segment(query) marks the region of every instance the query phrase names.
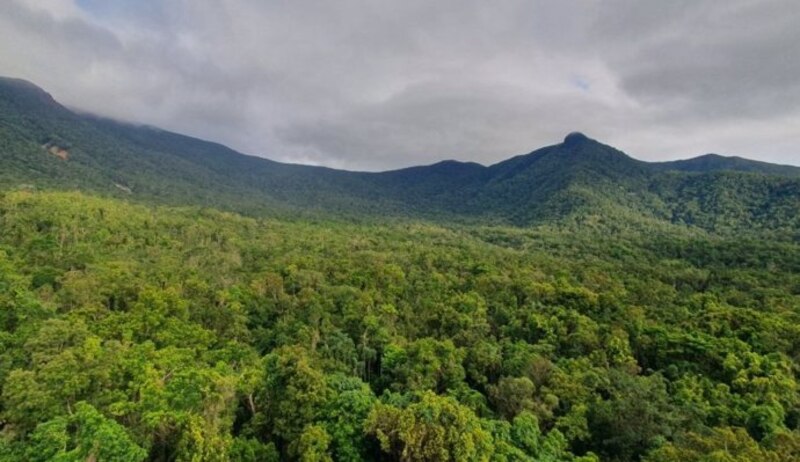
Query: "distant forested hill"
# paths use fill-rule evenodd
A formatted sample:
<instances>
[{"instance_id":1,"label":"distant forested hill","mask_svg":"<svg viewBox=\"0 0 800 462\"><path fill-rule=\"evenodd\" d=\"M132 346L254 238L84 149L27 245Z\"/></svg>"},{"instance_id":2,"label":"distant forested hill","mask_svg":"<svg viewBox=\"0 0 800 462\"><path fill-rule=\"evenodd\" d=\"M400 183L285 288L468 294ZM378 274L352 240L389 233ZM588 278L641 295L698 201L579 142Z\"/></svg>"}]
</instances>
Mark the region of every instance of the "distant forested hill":
<instances>
[{"instance_id":1,"label":"distant forested hill","mask_svg":"<svg viewBox=\"0 0 800 462\"><path fill-rule=\"evenodd\" d=\"M285 164L241 154L221 145L149 127L131 125L72 112L55 102L46 92L25 81L0 78L0 184L7 188L25 187L85 190L147 202L212 206L252 214L320 214L353 217L406 217L520 225L575 219L618 216L636 220L655 220L719 231L750 229L789 230L797 228L797 209L800 205L800 168L711 155L683 161L660 163L641 162L579 133L569 134L561 144L550 146L489 166L454 161L379 173L350 172L319 167Z\"/></svg>"}]
</instances>

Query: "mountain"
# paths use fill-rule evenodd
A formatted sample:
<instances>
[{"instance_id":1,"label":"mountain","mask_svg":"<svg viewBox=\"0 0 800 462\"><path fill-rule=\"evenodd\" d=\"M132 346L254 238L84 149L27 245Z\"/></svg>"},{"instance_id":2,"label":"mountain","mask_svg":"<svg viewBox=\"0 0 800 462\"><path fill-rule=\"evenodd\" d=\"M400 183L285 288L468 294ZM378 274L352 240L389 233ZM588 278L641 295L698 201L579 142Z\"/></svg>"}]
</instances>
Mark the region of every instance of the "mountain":
<instances>
[{"instance_id":1,"label":"mountain","mask_svg":"<svg viewBox=\"0 0 800 462\"><path fill-rule=\"evenodd\" d=\"M733 171L750 172L793 177L800 177L800 167L774 164L752 160L734 156L730 157L716 154L708 154L697 157L683 160L655 163L652 165L657 169L690 172Z\"/></svg>"},{"instance_id":2,"label":"mountain","mask_svg":"<svg viewBox=\"0 0 800 462\"><path fill-rule=\"evenodd\" d=\"M570 133L562 142L489 166L453 161L378 173L352 172L320 167L290 164L244 155L222 145L150 127L134 125L69 111L34 84L20 80L1 78L0 91L0 187L8 188L79 189L146 202L209 206L251 214L318 214L351 217L409 217L523 225L560 220L657 222L694 226L708 230L781 229L794 233L798 228L797 211L800 207L800 168L712 155L682 161L651 163L641 161L579 133Z\"/></svg>"}]
</instances>

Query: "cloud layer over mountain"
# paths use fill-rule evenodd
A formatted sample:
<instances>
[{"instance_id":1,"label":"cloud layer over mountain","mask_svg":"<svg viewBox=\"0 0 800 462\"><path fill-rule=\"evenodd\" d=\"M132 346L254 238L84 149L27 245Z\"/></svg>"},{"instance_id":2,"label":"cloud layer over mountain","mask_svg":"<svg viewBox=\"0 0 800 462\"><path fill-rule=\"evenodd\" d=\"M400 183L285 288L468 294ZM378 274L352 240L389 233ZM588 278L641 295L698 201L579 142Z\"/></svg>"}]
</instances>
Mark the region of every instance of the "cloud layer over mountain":
<instances>
[{"instance_id":1,"label":"cloud layer over mountain","mask_svg":"<svg viewBox=\"0 0 800 462\"><path fill-rule=\"evenodd\" d=\"M662 160L713 152L744 155L772 162L800 164L800 11L791 0L638 2L626 0L565 2L539 1L371 1L143 0L7 0L0 3L0 74L30 79L73 107L125 120L138 121L222 142L245 152L281 160L369 170L392 168L451 158L490 163L544 144L558 142L566 132L579 129L645 160Z\"/></svg>"}]
</instances>

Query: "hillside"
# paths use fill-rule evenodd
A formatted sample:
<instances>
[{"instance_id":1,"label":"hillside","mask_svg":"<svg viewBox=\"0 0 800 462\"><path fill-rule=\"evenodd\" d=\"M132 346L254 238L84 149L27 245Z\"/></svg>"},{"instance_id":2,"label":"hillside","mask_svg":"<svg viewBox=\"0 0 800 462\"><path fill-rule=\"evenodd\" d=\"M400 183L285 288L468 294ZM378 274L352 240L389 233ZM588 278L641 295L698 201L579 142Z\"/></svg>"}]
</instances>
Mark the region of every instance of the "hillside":
<instances>
[{"instance_id":1,"label":"hillside","mask_svg":"<svg viewBox=\"0 0 800 462\"><path fill-rule=\"evenodd\" d=\"M711 156L669 163L646 163L579 133L568 134L563 141L489 166L453 161L374 174L280 163L235 152L225 146L153 128L127 124L69 111L31 83L4 79L0 89L0 462L67 460L125 461L462 460L584 462L678 462L712 453L747 462L792 462L800 458L800 390L797 359L800 355L800 180L796 168Z\"/></svg>"},{"instance_id":2,"label":"hillside","mask_svg":"<svg viewBox=\"0 0 800 462\"><path fill-rule=\"evenodd\" d=\"M731 171L750 172L792 177L800 176L800 167L784 165L773 164L736 157L723 156L716 154L707 154L695 158L675 161L656 163L652 164L654 168L669 171L701 172L718 171Z\"/></svg>"},{"instance_id":3,"label":"hillside","mask_svg":"<svg viewBox=\"0 0 800 462\"><path fill-rule=\"evenodd\" d=\"M800 168L718 156L663 163L645 163L578 133L569 134L564 141L490 166L452 161L380 173L351 172L319 167L285 164L241 154L221 145L149 127L138 126L75 113L58 104L45 91L27 82L0 78L0 185L6 188L80 189L143 202L209 206L256 215L314 215L356 217L406 217L453 221L523 225L568 220L596 220L599 216L633 222L660 222L665 225L693 226L719 232L761 229L791 235L798 227L796 210L800 205Z\"/></svg>"}]
</instances>

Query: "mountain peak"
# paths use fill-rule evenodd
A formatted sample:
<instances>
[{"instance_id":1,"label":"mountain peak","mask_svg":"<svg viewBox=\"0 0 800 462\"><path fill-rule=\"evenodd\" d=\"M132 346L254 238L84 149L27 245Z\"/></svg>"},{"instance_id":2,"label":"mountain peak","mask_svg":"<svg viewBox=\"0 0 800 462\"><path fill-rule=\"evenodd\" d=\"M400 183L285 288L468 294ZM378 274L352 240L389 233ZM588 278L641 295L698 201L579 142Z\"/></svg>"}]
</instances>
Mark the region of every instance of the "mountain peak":
<instances>
[{"instance_id":1,"label":"mountain peak","mask_svg":"<svg viewBox=\"0 0 800 462\"><path fill-rule=\"evenodd\" d=\"M32 90L45 91L33 83L29 81L24 79L8 77L0 76L0 84L19 88L23 88L28 90Z\"/></svg>"},{"instance_id":2,"label":"mountain peak","mask_svg":"<svg viewBox=\"0 0 800 462\"><path fill-rule=\"evenodd\" d=\"M51 95L42 88L31 82L23 79L6 77L0 76L0 86L15 91L35 95L39 97L45 96L52 99Z\"/></svg>"},{"instance_id":3,"label":"mountain peak","mask_svg":"<svg viewBox=\"0 0 800 462\"><path fill-rule=\"evenodd\" d=\"M13 78L0 76L0 96L9 101L16 101L25 105L33 102L51 107L57 106L61 107L50 94L40 87L33 83L23 79Z\"/></svg>"},{"instance_id":4,"label":"mountain peak","mask_svg":"<svg viewBox=\"0 0 800 462\"><path fill-rule=\"evenodd\" d=\"M580 132L575 131L568 134L564 139L563 144L566 146L572 146L580 144L585 142L590 141L590 138Z\"/></svg>"}]
</instances>

